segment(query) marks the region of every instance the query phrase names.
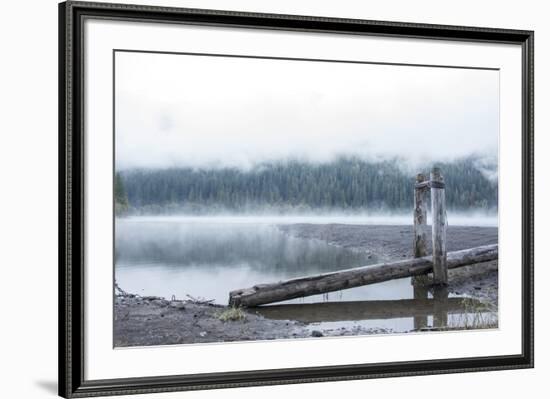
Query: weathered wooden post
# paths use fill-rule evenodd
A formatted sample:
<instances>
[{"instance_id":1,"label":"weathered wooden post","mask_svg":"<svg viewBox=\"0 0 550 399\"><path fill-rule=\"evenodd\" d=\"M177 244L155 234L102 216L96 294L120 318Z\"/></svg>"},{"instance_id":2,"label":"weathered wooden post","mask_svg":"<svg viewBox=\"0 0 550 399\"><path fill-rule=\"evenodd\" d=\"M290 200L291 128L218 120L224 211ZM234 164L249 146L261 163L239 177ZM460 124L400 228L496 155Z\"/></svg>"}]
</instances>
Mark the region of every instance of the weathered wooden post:
<instances>
[{"instance_id":1,"label":"weathered wooden post","mask_svg":"<svg viewBox=\"0 0 550 399\"><path fill-rule=\"evenodd\" d=\"M413 232L413 257L418 258L428 255L428 228L427 219L428 197L429 189L430 191L429 181L424 174L418 173L416 179L416 183L414 189ZM420 276L413 276L411 279L411 284L417 288L417 286L423 286L429 283L429 275L422 275Z\"/></svg>"},{"instance_id":2,"label":"weathered wooden post","mask_svg":"<svg viewBox=\"0 0 550 399\"><path fill-rule=\"evenodd\" d=\"M414 236L413 247L414 257L417 258L429 255L428 254L427 241L427 231L428 227L427 222L427 215L428 193L430 189L429 182L423 174L417 174L414 194L414 217L413 232Z\"/></svg>"},{"instance_id":3,"label":"weathered wooden post","mask_svg":"<svg viewBox=\"0 0 550 399\"><path fill-rule=\"evenodd\" d=\"M433 270L434 284L442 285L446 285L448 280L447 275L447 262L446 239L447 221L445 199L445 186L444 179L439 168L434 167L431 172L431 177L430 181L431 193L432 217L432 241L433 263Z\"/></svg>"}]
</instances>

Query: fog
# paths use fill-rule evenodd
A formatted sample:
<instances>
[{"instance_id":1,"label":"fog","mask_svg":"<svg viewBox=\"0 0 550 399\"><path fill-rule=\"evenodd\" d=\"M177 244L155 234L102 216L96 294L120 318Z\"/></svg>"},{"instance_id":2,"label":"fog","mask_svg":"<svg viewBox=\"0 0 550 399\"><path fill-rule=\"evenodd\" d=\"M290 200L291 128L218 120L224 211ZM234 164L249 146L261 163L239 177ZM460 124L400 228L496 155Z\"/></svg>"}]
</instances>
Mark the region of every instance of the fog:
<instances>
[{"instance_id":1,"label":"fog","mask_svg":"<svg viewBox=\"0 0 550 399\"><path fill-rule=\"evenodd\" d=\"M193 225L203 224L246 225L278 225L302 223L313 224L337 224L360 225L388 225L392 226L407 225L412 225L413 221L412 208L410 212L386 212L382 211L370 212L339 212L334 210L317 212L279 215L273 214L255 214L237 215L229 213L214 215L184 215L172 214L162 215L132 216L131 220L135 222L179 224L183 223ZM479 211L466 212L448 212L447 219L450 226L498 227L498 214L494 211ZM431 226L431 212L428 212L427 224Z\"/></svg>"},{"instance_id":2,"label":"fog","mask_svg":"<svg viewBox=\"0 0 550 399\"><path fill-rule=\"evenodd\" d=\"M280 281L305 275L323 273L375 263L377 259L363 252L334 246L319 240L303 240L289 236L270 224L233 223L225 219L206 219L191 221L183 218L167 220L147 218L130 218L116 221L116 279L119 284L132 292L171 297L185 298L185 294L213 299L220 304L227 304L228 293L233 289L250 286L262 282ZM365 288L346 292L341 298L358 299ZM322 300L321 295L307 298L308 303ZM410 282L405 289L412 291Z\"/></svg>"},{"instance_id":3,"label":"fog","mask_svg":"<svg viewBox=\"0 0 550 399\"><path fill-rule=\"evenodd\" d=\"M116 109L116 165L117 169L140 168L162 168L178 166L203 168L236 167L248 169L262 162L289 159L325 162L344 155L376 160L397 157L407 165L443 160L447 161L470 155L495 160L498 152L499 71L446 68L214 57L117 52L116 57L115 105Z\"/></svg>"}]
</instances>

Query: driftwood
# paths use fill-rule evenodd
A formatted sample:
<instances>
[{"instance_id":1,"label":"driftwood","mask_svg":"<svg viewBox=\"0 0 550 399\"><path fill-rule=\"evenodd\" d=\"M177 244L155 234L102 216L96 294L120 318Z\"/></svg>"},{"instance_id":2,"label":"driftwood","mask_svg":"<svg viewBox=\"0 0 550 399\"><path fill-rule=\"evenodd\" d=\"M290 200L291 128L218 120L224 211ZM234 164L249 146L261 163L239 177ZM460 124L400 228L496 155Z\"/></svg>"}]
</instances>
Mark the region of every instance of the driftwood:
<instances>
[{"instance_id":1,"label":"driftwood","mask_svg":"<svg viewBox=\"0 0 550 399\"><path fill-rule=\"evenodd\" d=\"M200 297L198 297L196 298L188 294L185 295L189 298L189 300L190 302L195 304L204 305L212 304L215 300L213 299L207 299Z\"/></svg>"},{"instance_id":2,"label":"driftwood","mask_svg":"<svg viewBox=\"0 0 550 399\"><path fill-rule=\"evenodd\" d=\"M229 295L229 305L234 306L244 306L249 307L330 292L402 278L426 274L433 271L431 255L420 258L416 258L367 266L313 276L303 277L275 283L256 285L252 287L233 291ZM498 243L454 252L447 253L447 265L448 269L498 259Z\"/></svg>"}]
</instances>

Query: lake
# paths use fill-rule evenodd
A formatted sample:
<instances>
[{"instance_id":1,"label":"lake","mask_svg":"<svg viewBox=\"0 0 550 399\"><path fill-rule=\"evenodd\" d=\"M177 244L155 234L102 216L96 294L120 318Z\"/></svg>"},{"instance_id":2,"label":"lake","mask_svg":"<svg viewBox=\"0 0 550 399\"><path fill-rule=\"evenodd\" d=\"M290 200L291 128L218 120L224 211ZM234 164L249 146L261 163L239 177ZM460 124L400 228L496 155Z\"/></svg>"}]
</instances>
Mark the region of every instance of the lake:
<instances>
[{"instance_id":1,"label":"lake","mask_svg":"<svg viewBox=\"0 0 550 399\"><path fill-rule=\"evenodd\" d=\"M398 218L375 219L336 217L297 218L197 217L129 217L116 219L115 275L118 285L126 291L137 294L182 299L194 298L213 300L218 304L227 305L230 291L255 285L378 263L376 257L359 250L339 247L320 240L296 238L281 231L277 225L292 223L324 223L369 224L406 224ZM285 301L260 311L267 318L302 320L316 328L337 328L358 325L369 328L387 328L396 331L407 331L415 327L415 308L424 315L427 304L422 300L432 297L427 292L421 297L416 296L410 278L406 278L342 291Z\"/></svg>"}]
</instances>

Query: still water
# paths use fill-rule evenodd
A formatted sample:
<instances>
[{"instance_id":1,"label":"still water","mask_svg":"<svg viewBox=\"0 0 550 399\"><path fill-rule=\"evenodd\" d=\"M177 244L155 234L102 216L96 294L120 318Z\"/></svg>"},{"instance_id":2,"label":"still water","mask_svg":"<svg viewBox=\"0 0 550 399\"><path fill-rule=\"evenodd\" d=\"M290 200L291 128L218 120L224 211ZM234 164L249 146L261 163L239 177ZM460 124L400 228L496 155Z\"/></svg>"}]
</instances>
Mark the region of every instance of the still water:
<instances>
[{"instance_id":1,"label":"still water","mask_svg":"<svg viewBox=\"0 0 550 399\"><path fill-rule=\"evenodd\" d=\"M287 235L276 226L285 220L225 218L131 217L116 220L115 262L115 278L120 287L126 291L138 294L184 299L188 296L203 299L212 299L215 303L227 305L230 291L250 286L377 263L377 259L362 251L334 246L323 241L298 238ZM396 331L408 331L415 327L414 315L422 313L429 304L418 302L409 278L314 296L282 302L266 309L263 316L278 319L294 319L308 323L315 328L334 328L359 326L369 328L387 328Z\"/></svg>"}]
</instances>

